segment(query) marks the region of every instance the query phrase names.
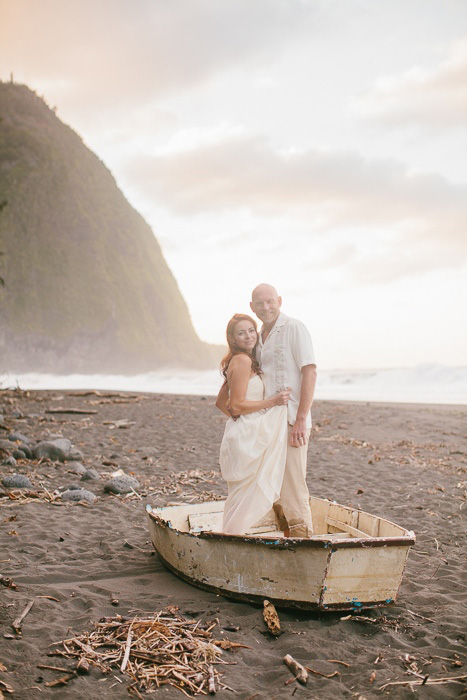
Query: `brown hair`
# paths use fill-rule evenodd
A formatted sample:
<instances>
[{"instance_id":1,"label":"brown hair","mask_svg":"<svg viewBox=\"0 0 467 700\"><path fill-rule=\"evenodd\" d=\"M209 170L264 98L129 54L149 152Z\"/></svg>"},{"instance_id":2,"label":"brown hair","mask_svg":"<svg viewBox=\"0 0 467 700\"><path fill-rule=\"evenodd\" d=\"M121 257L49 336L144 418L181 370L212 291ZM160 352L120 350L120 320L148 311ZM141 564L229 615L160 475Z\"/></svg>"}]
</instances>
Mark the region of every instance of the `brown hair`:
<instances>
[{"instance_id":1,"label":"brown hair","mask_svg":"<svg viewBox=\"0 0 467 700\"><path fill-rule=\"evenodd\" d=\"M242 321L249 321L254 327L258 334L256 321L248 315L242 314L235 314L228 323L226 331L227 345L228 343L229 350L222 360L220 365L221 373L226 380L227 376L227 370L232 359L235 355L242 354L250 355L247 351L238 347L235 342L234 337L234 331L237 324ZM259 375L262 373L256 358L256 345L253 349L251 356L252 364L252 370Z\"/></svg>"}]
</instances>

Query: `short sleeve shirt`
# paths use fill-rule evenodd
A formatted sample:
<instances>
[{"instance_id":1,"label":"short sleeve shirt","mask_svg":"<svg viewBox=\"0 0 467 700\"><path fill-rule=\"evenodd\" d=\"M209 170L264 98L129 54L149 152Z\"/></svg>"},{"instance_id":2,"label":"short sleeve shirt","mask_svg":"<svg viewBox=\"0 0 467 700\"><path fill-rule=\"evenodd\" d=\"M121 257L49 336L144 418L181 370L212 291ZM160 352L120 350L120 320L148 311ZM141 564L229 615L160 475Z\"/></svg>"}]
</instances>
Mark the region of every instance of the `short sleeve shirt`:
<instances>
[{"instance_id":1,"label":"short sleeve shirt","mask_svg":"<svg viewBox=\"0 0 467 700\"><path fill-rule=\"evenodd\" d=\"M288 422L293 425L296 419L300 396L302 375L301 370L305 365L316 364L311 337L307 329L303 323L287 316L281 312L275 324L263 344L261 332L257 348L257 355L263 374L263 380L265 387L265 396L269 398L290 386L291 392L288 407ZM307 415L307 427L311 427L311 414Z\"/></svg>"}]
</instances>

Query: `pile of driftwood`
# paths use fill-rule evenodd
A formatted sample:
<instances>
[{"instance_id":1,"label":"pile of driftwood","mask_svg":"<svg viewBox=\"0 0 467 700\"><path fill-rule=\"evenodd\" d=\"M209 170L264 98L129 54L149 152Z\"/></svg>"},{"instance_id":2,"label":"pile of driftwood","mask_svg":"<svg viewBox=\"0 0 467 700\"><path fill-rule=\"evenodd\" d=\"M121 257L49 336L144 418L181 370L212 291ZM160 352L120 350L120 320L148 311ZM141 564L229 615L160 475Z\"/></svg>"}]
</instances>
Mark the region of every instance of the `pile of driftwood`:
<instances>
[{"instance_id":1,"label":"pile of driftwood","mask_svg":"<svg viewBox=\"0 0 467 700\"><path fill-rule=\"evenodd\" d=\"M12 490L7 494L0 497L0 506L5 506L10 507L14 505L23 505L31 502L40 501L51 503L55 505L64 505L61 502L61 493L57 491L50 493L44 486L41 489L36 491L32 490L19 490L21 489Z\"/></svg>"},{"instance_id":2,"label":"pile of driftwood","mask_svg":"<svg viewBox=\"0 0 467 700\"><path fill-rule=\"evenodd\" d=\"M226 497L204 487L202 491L200 487L205 484L218 484L219 478L218 472L211 470L191 469L180 472L173 472L165 478L160 480L156 488L147 488L152 498L156 497L163 501L164 505L178 505L181 503L222 500Z\"/></svg>"},{"instance_id":3,"label":"pile of driftwood","mask_svg":"<svg viewBox=\"0 0 467 700\"><path fill-rule=\"evenodd\" d=\"M210 623L187 620L177 613L177 608L172 606L162 611L128 619L119 615L111 618L104 618L94 625L94 630L56 643L60 647L49 654L76 660L75 670L69 677L69 681L78 673L86 672L91 664L97 667L106 675L118 669L133 680L128 690L141 698L140 691L154 690L164 685L173 685L189 697L199 694L214 694L217 689L230 688L221 682L219 672L214 666L227 663L222 658L223 650L244 646L225 639L213 640L212 630L218 623L217 619Z\"/></svg>"}]
</instances>

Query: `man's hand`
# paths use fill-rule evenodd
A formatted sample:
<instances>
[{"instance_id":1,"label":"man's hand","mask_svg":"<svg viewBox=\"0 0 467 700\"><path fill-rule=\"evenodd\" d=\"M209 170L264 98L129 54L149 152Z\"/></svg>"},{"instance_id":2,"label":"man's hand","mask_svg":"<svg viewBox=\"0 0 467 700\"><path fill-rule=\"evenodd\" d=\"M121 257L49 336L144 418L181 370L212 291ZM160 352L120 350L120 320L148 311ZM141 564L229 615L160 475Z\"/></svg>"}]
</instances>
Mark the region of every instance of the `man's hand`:
<instances>
[{"instance_id":1,"label":"man's hand","mask_svg":"<svg viewBox=\"0 0 467 700\"><path fill-rule=\"evenodd\" d=\"M291 430L289 439L291 447L301 447L307 444L307 435L306 418L297 418L295 423Z\"/></svg>"}]
</instances>

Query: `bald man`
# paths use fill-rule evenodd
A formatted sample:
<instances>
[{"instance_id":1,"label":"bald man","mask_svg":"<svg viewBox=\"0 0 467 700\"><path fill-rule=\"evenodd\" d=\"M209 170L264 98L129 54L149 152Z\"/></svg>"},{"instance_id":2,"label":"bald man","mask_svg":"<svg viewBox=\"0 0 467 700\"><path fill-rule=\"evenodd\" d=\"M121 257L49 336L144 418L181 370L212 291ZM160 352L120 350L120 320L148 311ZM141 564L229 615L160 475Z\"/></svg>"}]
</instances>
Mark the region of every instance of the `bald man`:
<instances>
[{"instance_id":1,"label":"bald man","mask_svg":"<svg viewBox=\"0 0 467 700\"><path fill-rule=\"evenodd\" d=\"M286 536L295 537L309 537L313 532L308 489L306 482L307 454L307 445L311 430L311 409L316 381L316 366L313 347L310 335L303 323L287 316L281 312L282 300L273 286L264 283L257 286L252 293L251 309L263 323L256 352L262 371L266 397L270 397L287 388L291 389L288 407L289 439L286 465L280 499L274 506L280 527Z\"/></svg>"}]
</instances>

